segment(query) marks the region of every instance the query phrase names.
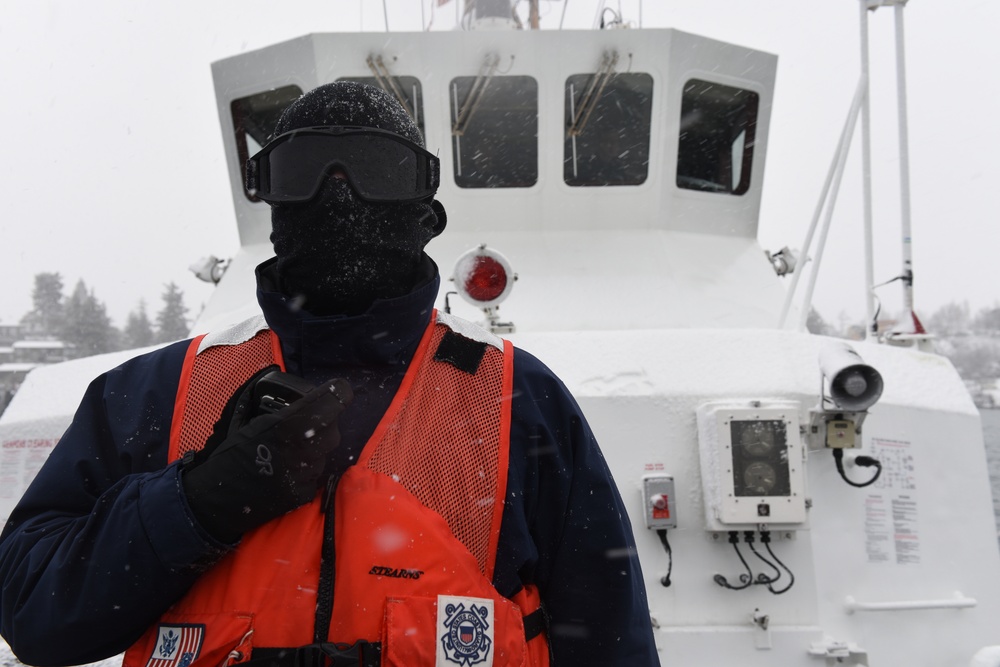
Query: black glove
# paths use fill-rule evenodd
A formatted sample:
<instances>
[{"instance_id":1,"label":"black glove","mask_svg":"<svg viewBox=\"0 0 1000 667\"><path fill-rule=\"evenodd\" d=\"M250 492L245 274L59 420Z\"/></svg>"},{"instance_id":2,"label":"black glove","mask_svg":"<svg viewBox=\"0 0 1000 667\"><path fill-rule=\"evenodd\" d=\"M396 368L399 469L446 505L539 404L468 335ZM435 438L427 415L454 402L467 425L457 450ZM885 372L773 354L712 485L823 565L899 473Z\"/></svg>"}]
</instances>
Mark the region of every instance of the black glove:
<instances>
[{"instance_id":1,"label":"black glove","mask_svg":"<svg viewBox=\"0 0 1000 667\"><path fill-rule=\"evenodd\" d=\"M228 407L205 448L185 466L182 475L182 484L190 506L199 524L212 536L224 543L234 543L246 532L310 501L315 497L328 456L340 443L338 417L354 397L350 387L344 379L331 380L309 390L286 406L280 399L276 402L258 390L260 376L256 376L237 393L235 403ZM290 380L294 377L280 373L269 377Z\"/></svg>"}]
</instances>

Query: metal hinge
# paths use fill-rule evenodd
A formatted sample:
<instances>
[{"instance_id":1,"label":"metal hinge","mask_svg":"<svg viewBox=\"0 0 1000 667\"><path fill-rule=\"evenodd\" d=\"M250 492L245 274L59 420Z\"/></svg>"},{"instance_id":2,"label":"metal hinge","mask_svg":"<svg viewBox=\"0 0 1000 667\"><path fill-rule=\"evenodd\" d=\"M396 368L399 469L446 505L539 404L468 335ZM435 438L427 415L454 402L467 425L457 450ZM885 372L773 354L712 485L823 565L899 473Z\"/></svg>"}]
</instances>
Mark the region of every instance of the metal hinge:
<instances>
[{"instance_id":1,"label":"metal hinge","mask_svg":"<svg viewBox=\"0 0 1000 667\"><path fill-rule=\"evenodd\" d=\"M824 641L812 644L808 652L810 656L836 661L838 665L851 666L868 666L868 660L867 651L852 643L833 640L825 637Z\"/></svg>"}]
</instances>

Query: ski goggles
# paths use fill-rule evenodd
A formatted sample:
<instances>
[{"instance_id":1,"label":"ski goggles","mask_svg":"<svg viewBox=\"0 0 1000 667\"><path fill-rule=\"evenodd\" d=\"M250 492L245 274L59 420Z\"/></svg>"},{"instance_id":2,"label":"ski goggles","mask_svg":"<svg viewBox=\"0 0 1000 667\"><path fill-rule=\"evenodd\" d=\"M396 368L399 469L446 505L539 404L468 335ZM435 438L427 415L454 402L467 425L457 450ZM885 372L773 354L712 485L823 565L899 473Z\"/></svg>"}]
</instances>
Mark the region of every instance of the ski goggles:
<instances>
[{"instance_id":1,"label":"ski goggles","mask_svg":"<svg viewBox=\"0 0 1000 667\"><path fill-rule=\"evenodd\" d=\"M294 129L274 139L246 162L246 186L249 193L268 203L305 202L316 196L325 180L338 170L342 172L359 197L370 202L410 202L433 196L439 187L440 179L439 159L418 145L394 133L373 128L330 126Z\"/></svg>"}]
</instances>

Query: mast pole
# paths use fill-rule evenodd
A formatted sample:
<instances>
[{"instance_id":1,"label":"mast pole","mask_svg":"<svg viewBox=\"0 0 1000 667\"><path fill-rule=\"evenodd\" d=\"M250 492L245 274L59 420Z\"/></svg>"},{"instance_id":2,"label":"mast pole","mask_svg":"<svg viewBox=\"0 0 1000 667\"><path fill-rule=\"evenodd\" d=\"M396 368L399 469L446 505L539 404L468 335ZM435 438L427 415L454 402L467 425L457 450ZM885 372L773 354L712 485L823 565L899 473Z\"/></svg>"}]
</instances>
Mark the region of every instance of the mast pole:
<instances>
[{"instance_id":1,"label":"mast pole","mask_svg":"<svg viewBox=\"0 0 1000 667\"><path fill-rule=\"evenodd\" d=\"M865 334L866 340L878 333L875 316L873 237L871 146L871 115L870 100L868 12L873 9L869 0L860 0L860 19L861 75L864 86L862 94L862 123L861 132L862 142L863 202L864 268L866 319Z\"/></svg>"},{"instance_id":2,"label":"mast pole","mask_svg":"<svg viewBox=\"0 0 1000 667\"><path fill-rule=\"evenodd\" d=\"M903 13L906 0L902 0L895 5L896 54L900 169L901 208L904 309L909 317L914 318L913 275L912 256L909 159L908 134L908 124Z\"/></svg>"}]
</instances>

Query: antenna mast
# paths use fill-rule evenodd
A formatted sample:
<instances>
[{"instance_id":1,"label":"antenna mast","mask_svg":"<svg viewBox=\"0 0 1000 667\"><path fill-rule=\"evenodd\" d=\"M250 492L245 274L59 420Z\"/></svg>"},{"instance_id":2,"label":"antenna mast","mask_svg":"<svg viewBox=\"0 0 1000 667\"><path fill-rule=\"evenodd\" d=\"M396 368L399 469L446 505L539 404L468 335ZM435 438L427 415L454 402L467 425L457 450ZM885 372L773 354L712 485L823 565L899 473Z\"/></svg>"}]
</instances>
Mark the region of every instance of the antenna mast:
<instances>
[{"instance_id":1,"label":"antenna mast","mask_svg":"<svg viewBox=\"0 0 1000 667\"><path fill-rule=\"evenodd\" d=\"M861 0L862 30L862 72L867 73L868 66L867 31L867 13L884 6L893 6L895 14L896 74L899 145L902 264L902 272L899 277L902 283L904 316L909 319L907 326L912 328L912 333L920 335L925 333L914 309L913 283L914 275L913 271L908 126L903 11L908 0ZM870 170L870 145L867 132L869 120L868 96L866 91L863 113L864 131L864 140L863 152L866 184L865 191L866 244L871 246L871 201ZM871 250L869 246L866 259L868 287L868 336L873 335L877 323L873 321L873 288Z\"/></svg>"},{"instance_id":2,"label":"antenna mast","mask_svg":"<svg viewBox=\"0 0 1000 667\"><path fill-rule=\"evenodd\" d=\"M530 29L535 30L539 30L540 27L539 22L539 0L529 0L529 21Z\"/></svg>"}]
</instances>

